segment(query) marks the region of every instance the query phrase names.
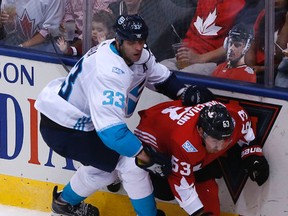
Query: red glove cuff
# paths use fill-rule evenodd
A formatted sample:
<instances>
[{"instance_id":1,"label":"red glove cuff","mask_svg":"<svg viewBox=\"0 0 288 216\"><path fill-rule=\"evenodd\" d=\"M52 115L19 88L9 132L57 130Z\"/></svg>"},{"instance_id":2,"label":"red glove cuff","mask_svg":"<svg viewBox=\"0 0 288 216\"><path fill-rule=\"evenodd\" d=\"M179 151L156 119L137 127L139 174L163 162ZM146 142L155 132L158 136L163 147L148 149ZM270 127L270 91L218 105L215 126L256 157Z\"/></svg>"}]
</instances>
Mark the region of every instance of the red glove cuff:
<instances>
[{"instance_id":1,"label":"red glove cuff","mask_svg":"<svg viewBox=\"0 0 288 216\"><path fill-rule=\"evenodd\" d=\"M249 146L245 148L241 151L241 158L244 159L252 155L259 156L263 156L263 150L261 146L260 146L254 145L256 146Z\"/></svg>"}]
</instances>

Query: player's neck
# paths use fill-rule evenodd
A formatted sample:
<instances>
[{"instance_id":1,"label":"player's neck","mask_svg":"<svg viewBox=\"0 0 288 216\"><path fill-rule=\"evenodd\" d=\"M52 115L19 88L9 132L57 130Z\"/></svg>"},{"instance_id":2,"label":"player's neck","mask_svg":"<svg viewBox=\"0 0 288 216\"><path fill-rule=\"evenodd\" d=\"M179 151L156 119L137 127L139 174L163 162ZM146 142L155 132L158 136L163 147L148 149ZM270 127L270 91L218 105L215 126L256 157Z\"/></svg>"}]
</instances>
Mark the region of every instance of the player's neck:
<instances>
[{"instance_id":1,"label":"player's neck","mask_svg":"<svg viewBox=\"0 0 288 216\"><path fill-rule=\"evenodd\" d=\"M243 56L237 61L229 61L227 65L227 68L234 68L245 65L244 57Z\"/></svg>"}]
</instances>

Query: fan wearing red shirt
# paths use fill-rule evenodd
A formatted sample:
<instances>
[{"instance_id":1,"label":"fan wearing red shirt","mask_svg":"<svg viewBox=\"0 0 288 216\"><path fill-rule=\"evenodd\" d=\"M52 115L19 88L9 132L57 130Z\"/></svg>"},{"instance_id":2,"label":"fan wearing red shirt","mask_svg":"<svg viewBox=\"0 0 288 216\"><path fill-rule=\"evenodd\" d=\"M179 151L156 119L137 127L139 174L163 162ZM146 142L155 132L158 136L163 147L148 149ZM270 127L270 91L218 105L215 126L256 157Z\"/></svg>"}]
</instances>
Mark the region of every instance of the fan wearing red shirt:
<instances>
[{"instance_id":1,"label":"fan wearing red shirt","mask_svg":"<svg viewBox=\"0 0 288 216\"><path fill-rule=\"evenodd\" d=\"M255 138L250 119L248 114L241 106L233 104L223 104L215 100L191 107L183 106L180 101L171 101L162 103L143 111L138 112L141 118L140 122L135 131L135 133L147 149L157 160L157 154L171 158L172 170L167 176L170 187L175 198L183 209L191 216L220 216L220 204L218 196L218 186L214 178L210 178L203 181L197 181L194 174L202 170L222 155L236 143L243 147L241 156L243 160L243 165L248 172L251 179L257 182L260 187L267 179L269 175L269 165L263 154L261 146L250 144ZM142 168L139 163L136 159L136 164Z\"/></svg>"},{"instance_id":2,"label":"fan wearing red shirt","mask_svg":"<svg viewBox=\"0 0 288 216\"><path fill-rule=\"evenodd\" d=\"M183 47L179 48L176 53L175 58L163 60L164 61L160 62L172 70L178 70L186 72L195 73L202 75L210 75L215 68L217 63L225 61L225 50L223 47L223 43L229 31L235 23L238 14L242 11L249 0L198 0L197 6L194 17L191 21L189 28L183 40ZM181 62L185 62L183 67L177 67L176 61Z\"/></svg>"},{"instance_id":3,"label":"fan wearing red shirt","mask_svg":"<svg viewBox=\"0 0 288 216\"><path fill-rule=\"evenodd\" d=\"M252 68L248 66L245 62L245 55L250 47L253 36L252 29L249 29L242 23L236 25L230 30L229 35L224 45L227 49L226 55L227 57L227 61L217 66L217 68L213 71L212 76L222 78L245 81L250 82L256 83L256 74Z\"/></svg>"}]
</instances>

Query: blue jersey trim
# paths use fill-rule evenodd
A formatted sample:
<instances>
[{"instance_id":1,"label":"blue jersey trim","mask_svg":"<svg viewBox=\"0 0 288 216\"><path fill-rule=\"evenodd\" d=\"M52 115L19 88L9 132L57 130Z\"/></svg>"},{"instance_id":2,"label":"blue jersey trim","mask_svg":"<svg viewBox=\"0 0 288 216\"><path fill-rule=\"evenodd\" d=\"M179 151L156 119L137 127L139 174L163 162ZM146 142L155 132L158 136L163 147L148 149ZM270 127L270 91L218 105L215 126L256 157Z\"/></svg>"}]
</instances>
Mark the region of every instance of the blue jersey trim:
<instances>
[{"instance_id":1,"label":"blue jersey trim","mask_svg":"<svg viewBox=\"0 0 288 216\"><path fill-rule=\"evenodd\" d=\"M116 48L115 45L115 43L111 43L110 46L111 50L116 54L120 56L120 54Z\"/></svg>"},{"instance_id":2,"label":"blue jersey trim","mask_svg":"<svg viewBox=\"0 0 288 216\"><path fill-rule=\"evenodd\" d=\"M107 129L98 132L98 135L101 139L105 145L114 150L120 154L128 157L132 157L136 155L139 151L141 149L142 145L138 138L129 130L126 124L122 124L120 125L116 125Z\"/></svg>"}]
</instances>

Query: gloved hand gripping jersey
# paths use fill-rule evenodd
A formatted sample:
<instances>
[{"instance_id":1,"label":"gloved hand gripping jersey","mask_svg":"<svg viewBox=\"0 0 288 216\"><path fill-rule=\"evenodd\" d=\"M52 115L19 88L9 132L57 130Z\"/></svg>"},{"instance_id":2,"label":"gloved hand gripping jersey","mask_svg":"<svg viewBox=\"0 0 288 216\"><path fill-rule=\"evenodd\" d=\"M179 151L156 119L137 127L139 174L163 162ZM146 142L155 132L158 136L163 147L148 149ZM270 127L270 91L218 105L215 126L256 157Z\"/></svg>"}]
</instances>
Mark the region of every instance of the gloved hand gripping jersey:
<instances>
[{"instance_id":1,"label":"gloved hand gripping jersey","mask_svg":"<svg viewBox=\"0 0 288 216\"><path fill-rule=\"evenodd\" d=\"M158 152L152 147L147 145L143 145L143 149L150 158L150 162L148 163L144 163L136 157L135 160L136 165L141 168L149 172L151 172L159 176L164 177L168 175L172 171L171 158L164 154Z\"/></svg>"},{"instance_id":2,"label":"gloved hand gripping jersey","mask_svg":"<svg viewBox=\"0 0 288 216\"><path fill-rule=\"evenodd\" d=\"M241 157L243 162L244 168L247 172L252 181L256 181L259 186L260 186L268 179L269 175L269 165L264 155L263 156L263 151L261 146L253 145L254 146L249 146L243 149L241 153Z\"/></svg>"},{"instance_id":3,"label":"gloved hand gripping jersey","mask_svg":"<svg viewBox=\"0 0 288 216\"><path fill-rule=\"evenodd\" d=\"M204 103L210 101L214 99L214 96L212 92L206 88L205 87L197 86L189 86L185 88L181 96L183 106L192 106L200 103Z\"/></svg>"}]
</instances>

